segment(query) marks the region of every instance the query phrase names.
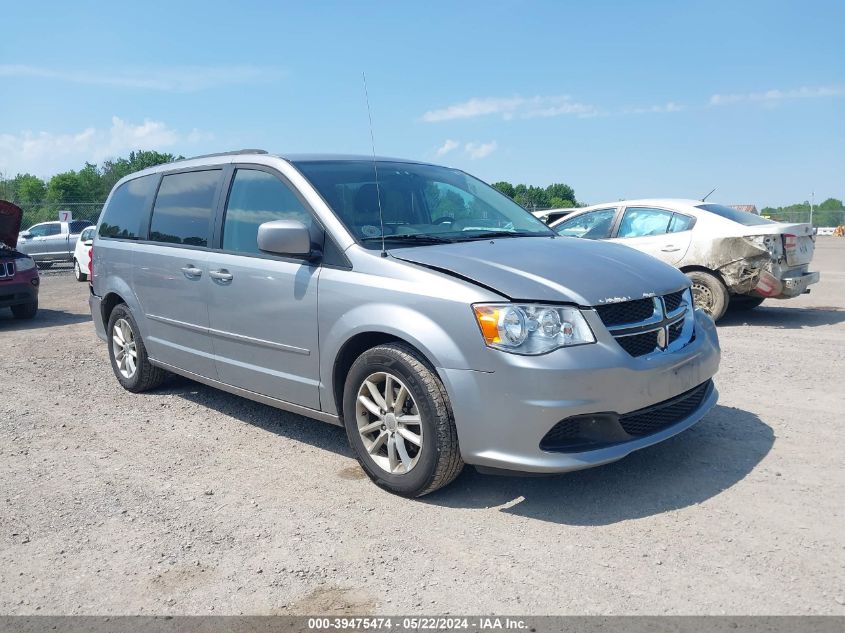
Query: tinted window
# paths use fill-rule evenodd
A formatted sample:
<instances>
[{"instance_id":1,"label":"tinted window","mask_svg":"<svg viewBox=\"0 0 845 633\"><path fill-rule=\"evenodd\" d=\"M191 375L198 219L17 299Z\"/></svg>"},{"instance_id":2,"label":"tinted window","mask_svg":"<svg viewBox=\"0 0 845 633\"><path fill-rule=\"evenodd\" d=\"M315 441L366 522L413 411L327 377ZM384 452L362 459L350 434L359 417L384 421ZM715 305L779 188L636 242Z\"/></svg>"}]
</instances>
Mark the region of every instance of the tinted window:
<instances>
[{"instance_id":1,"label":"tinted window","mask_svg":"<svg viewBox=\"0 0 845 633\"><path fill-rule=\"evenodd\" d=\"M695 218L681 214L674 213L669 225L669 232L671 233L680 232L692 229L692 228L695 223Z\"/></svg>"},{"instance_id":2,"label":"tinted window","mask_svg":"<svg viewBox=\"0 0 845 633\"><path fill-rule=\"evenodd\" d=\"M57 235L61 233L61 225L57 222L53 222L51 223L45 223L31 227L30 232L33 236L42 237L46 236Z\"/></svg>"},{"instance_id":3,"label":"tinted window","mask_svg":"<svg viewBox=\"0 0 845 633\"><path fill-rule=\"evenodd\" d=\"M211 223L216 192L221 173L220 169L167 175L163 176L153 209L150 230L150 240L171 243L206 247L210 239Z\"/></svg>"},{"instance_id":4,"label":"tinted window","mask_svg":"<svg viewBox=\"0 0 845 633\"><path fill-rule=\"evenodd\" d=\"M69 232L73 234L79 233L85 228L92 225L93 223L89 221L85 220L74 220L69 225Z\"/></svg>"},{"instance_id":5,"label":"tinted window","mask_svg":"<svg viewBox=\"0 0 845 633\"><path fill-rule=\"evenodd\" d=\"M146 216L147 204L150 195L157 180L157 176L151 175L134 179L126 182L121 185L113 192L108 204L104 210L99 229L99 236L126 239L138 239L141 234L141 227Z\"/></svg>"},{"instance_id":6,"label":"tinted window","mask_svg":"<svg viewBox=\"0 0 845 633\"><path fill-rule=\"evenodd\" d=\"M609 237L613 222L616 212L615 208L592 211L570 218L556 225L553 229L562 236L577 237L589 239L604 239Z\"/></svg>"},{"instance_id":7,"label":"tinted window","mask_svg":"<svg viewBox=\"0 0 845 633\"><path fill-rule=\"evenodd\" d=\"M724 218L738 223L743 225L750 226L774 223L773 221L761 217L755 214L735 209L717 204L703 204L696 207L705 210Z\"/></svg>"},{"instance_id":8,"label":"tinted window","mask_svg":"<svg viewBox=\"0 0 845 633\"><path fill-rule=\"evenodd\" d=\"M259 225L265 222L276 220L296 220L310 227L311 223L311 216L290 188L275 176L263 171L244 169L238 169L233 180L228 199L223 230L223 250L259 254L257 235Z\"/></svg>"},{"instance_id":9,"label":"tinted window","mask_svg":"<svg viewBox=\"0 0 845 633\"><path fill-rule=\"evenodd\" d=\"M85 241L93 239L95 230L94 227L90 227L83 230L80 235L80 240Z\"/></svg>"},{"instance_id":10,"label":"tinted window","mask_svg":"<svg viewBox=\"0 0 845 633\"><path fill-rule=\"evenodd\" d=\"M660 209L644 207L629 207L624 212L617 236L621 238L642 237L646 236L661 235L667 233L672 216L672 212Z\"/></svg>"}]
</instances>

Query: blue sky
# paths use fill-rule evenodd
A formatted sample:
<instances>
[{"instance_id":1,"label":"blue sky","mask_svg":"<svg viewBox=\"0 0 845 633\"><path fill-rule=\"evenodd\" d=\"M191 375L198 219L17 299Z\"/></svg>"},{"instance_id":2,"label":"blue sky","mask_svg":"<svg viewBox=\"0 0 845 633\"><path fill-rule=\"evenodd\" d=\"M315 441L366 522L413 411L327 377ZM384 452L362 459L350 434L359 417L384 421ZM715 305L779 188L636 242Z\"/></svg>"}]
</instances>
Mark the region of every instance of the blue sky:
<instances>
[{"instance_id":1,"label":"blue sky","mask_svg":"<svg viewBox=\"0 0 845 633\"><path fill-rule=\"evenodd\" d=\"M128 3L6 3L3 10L4 35L0 42L0 170L9 176L24 170L43 176L142 147L187 155L254 146L277 152L370 153L370 141L360 73L366 70L378 153L433 161L459 167L489 181L504 180L541 185L563 181L573 186L579 199L588 202L647 196L699 197L715 186L713 199L727 203L784 204L845 194L845 1L575 2L228 2L146 1L130 12Z\"/></svg>"}]
</instances>

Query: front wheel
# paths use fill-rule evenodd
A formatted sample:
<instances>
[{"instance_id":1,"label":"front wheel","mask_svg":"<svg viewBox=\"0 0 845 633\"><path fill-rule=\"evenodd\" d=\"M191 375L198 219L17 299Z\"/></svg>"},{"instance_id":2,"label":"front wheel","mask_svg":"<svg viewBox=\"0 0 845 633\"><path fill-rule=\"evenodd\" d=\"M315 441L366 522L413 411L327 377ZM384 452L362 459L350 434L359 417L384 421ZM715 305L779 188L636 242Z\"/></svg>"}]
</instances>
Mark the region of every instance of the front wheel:
<instances>
[{"instance_id":1,"label":"front wheel","mask_svg":"<svg viewBox=\"0 0 845 633\"><path fill-rule=\"evenodd\" d=\"M150 364L136 321L125 304L119 304L112 311L108 322L107 331L109 343L108 347L112 368L117 379L124 388L132 392L139 393L159 386L163 381L166 375L165 370Z\"/></svg>"},{"instance_id":2,"label":"front wheel","mask_svg":"<svg viewBox=\"0 0 845 633\"><path fill-rule=\"evenodd\" d=\"M74 275L77 281L82 282L87 280L87 274L82 272L78 260L74 259Z\"/></svg>"},{"instance_id":3,"label":"front wheel","mask_svg":"<svg viewBox=\"0 0 845 633\"><path fill-rule=\"evenodd\" d=\"M11 306L12 313L15 319L23 320L35 318L38 308L38 300L36 299L28 303Z\"/></svg>"},{"instance_id":4,"label":"front wheel","mask_svg":"<svg viewBox=\"0 0 845 633\"><path fill-rule=\"evenodd\" d=\"M729 294L727 289L720 279L709 273L702 271L695 270L685 273L692 283L692 292L695 307L701 309L711 316L714 321L718 321L724 314L727 308L729 300Z\"/></svg>"},{"instance_id":5,"label":"front wheel","mask_svg":"<svg viewBox=\"0 0 845 633\"><path fill-rule=\"evenodd\" d=\"M454 420L446 391L436 374L413 348L400 343L379 346L366 351L352 365L345 384L343 405L344 423L349 441L361 466L374 483L396 494L408 497L422 496L447 485L459 475L463 467Z\"/></svg>"}]
</instances>

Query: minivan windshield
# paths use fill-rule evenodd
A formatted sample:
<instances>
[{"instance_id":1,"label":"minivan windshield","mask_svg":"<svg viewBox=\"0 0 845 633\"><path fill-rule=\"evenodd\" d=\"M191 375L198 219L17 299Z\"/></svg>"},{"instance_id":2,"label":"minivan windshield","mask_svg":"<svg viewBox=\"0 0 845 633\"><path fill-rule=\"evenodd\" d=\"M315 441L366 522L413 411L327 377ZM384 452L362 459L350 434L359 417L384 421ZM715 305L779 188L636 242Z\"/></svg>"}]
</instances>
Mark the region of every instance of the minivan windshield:
<instances>
[{"instance_id":1,"label":"minivan windshield","mask_svg":"<svg viewBox=\"0 0 845 633\"><path fill-rule=\"evenodd\" d=\"M554 232L523 208L490 186L458 170L424 164L385 161L345 160L295 161L295 165L317 190L354 236L366 247L380 248L383 221L385 241L410 245L420 245L505 237L555 236Z\"/></svg>"}]
</instances>

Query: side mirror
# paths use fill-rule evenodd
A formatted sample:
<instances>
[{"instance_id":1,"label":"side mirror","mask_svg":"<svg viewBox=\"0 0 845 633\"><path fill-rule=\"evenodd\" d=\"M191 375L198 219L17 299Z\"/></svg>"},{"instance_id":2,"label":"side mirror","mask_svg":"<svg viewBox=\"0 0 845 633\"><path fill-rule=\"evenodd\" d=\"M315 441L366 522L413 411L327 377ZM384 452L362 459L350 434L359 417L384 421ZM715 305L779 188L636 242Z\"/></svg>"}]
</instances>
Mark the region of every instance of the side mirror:
<instances>
[{"instance_id":1,"label":"side mirror","mask_svg":"<svg viewBox=\"0 0 845 633\"><path fill-rule=\"evenodd\" d=\"M257 239L258 248L262 251L274 254L298 257L306 257L312 254L310 231L303 223L293 220L276 220L261 224L258 228Z\"/></svg>"},{"instance_id":2,"label":"side mirror","mask_svg":"<svg viewBox=\"0 0 845 633\"><path fill-rule=\"evenodd\" d=\"M32 237L32 234L28 231L22 231L19 235L20 238L24 239L28 239Z\"/></svg>"}]
</instances>

